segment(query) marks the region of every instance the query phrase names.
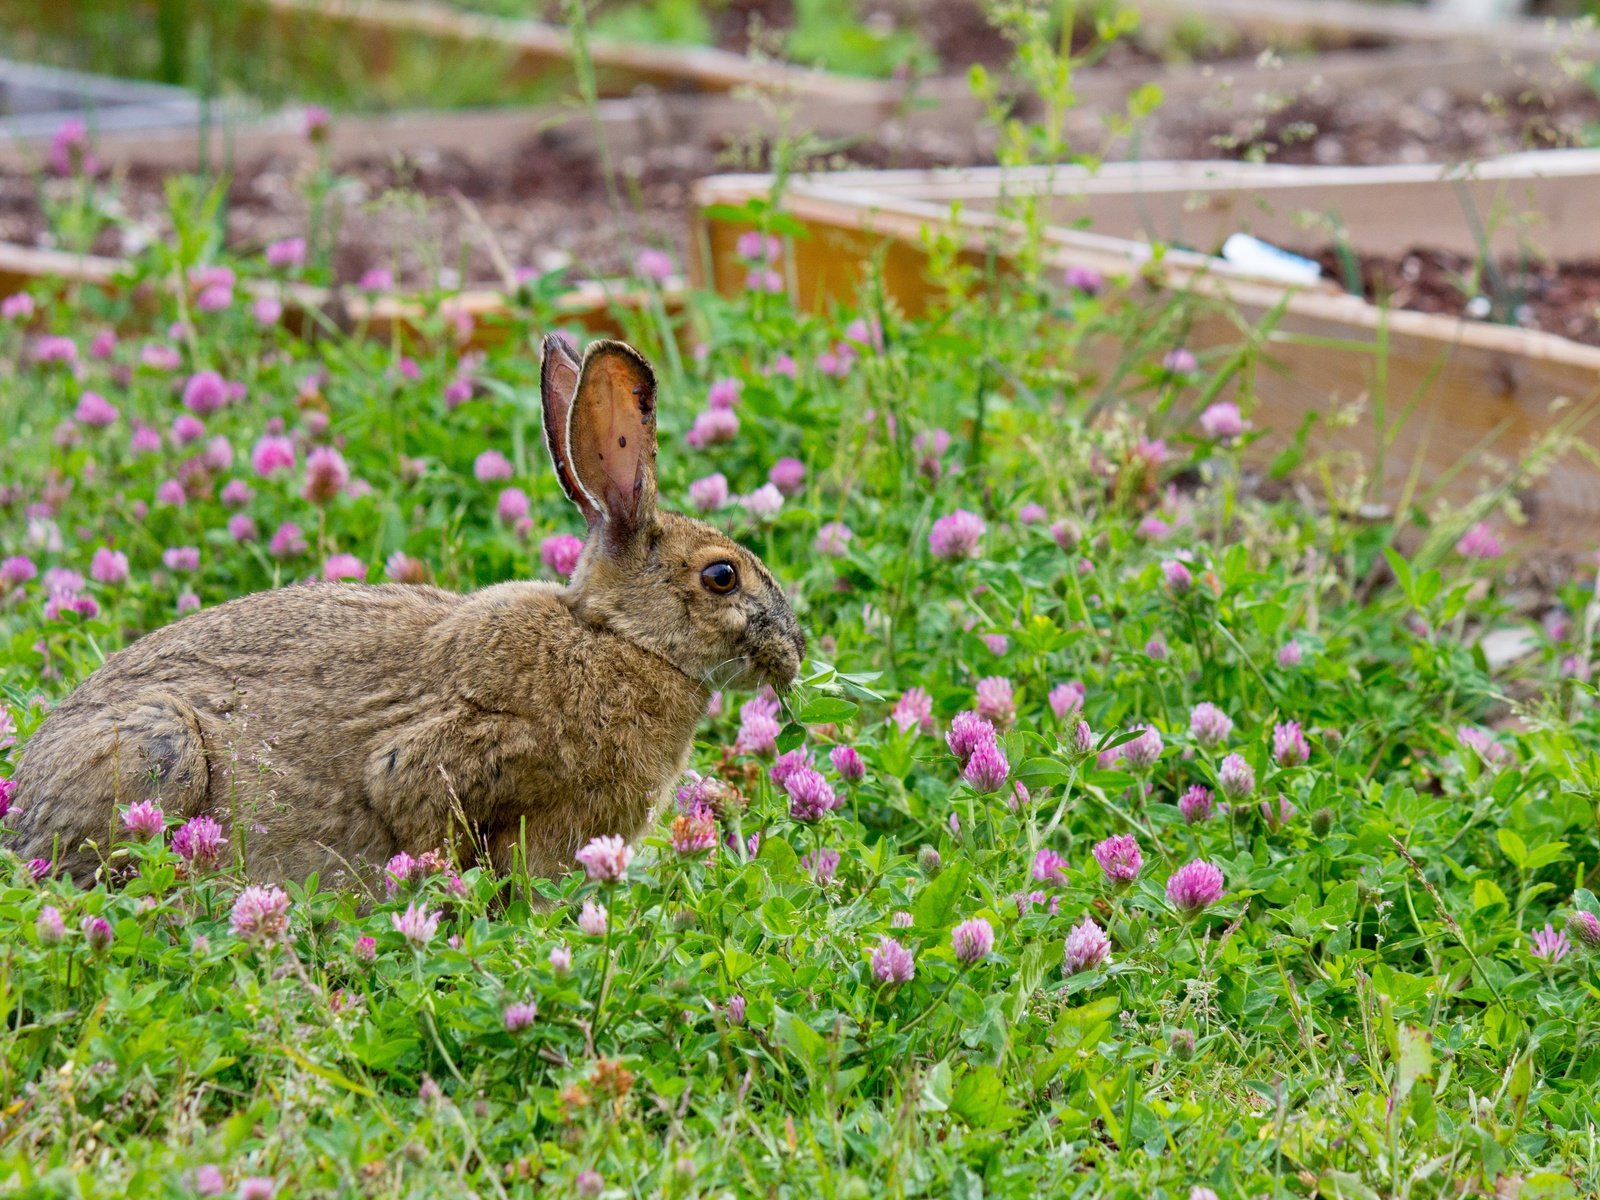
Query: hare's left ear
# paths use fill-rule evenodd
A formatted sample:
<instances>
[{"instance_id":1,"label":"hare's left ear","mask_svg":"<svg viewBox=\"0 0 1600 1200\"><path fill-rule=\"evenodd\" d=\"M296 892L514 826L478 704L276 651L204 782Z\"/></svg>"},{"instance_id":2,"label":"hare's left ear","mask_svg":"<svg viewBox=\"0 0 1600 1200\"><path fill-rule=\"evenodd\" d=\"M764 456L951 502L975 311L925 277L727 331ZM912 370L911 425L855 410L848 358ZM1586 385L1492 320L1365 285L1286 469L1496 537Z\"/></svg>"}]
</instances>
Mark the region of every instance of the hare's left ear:
<instances>
[{"instance_id":1,"label":"hare's left ear","mask_svg":"<svg viewBox=\"0 0 1600 1200\"><path fill-rule=\"evenodd\" d=\"M618 341L596 341L586 348L568 418L567 442L572 472L581 496L578 500L592 526L599 522L611 549L622 549L655 523L656 483L656 381L650 365L635 349Z\"/></svg>"},{"instance_id":2,"label":"hare's left ear","mask_svg":"<svg viewBox=\"0 0 1600 1200\"><path fill-rule=\"evenodd\" d=\"M569 419L580 376L581 364L575 350L562 334L552 333L544 337L541 370L541 395L543 428L546 445L559 483L566 497L580 509L589 523L599 519L599 513L590 500L578 487L572 464L569 442Z\"/></svg>"}]
</instances>

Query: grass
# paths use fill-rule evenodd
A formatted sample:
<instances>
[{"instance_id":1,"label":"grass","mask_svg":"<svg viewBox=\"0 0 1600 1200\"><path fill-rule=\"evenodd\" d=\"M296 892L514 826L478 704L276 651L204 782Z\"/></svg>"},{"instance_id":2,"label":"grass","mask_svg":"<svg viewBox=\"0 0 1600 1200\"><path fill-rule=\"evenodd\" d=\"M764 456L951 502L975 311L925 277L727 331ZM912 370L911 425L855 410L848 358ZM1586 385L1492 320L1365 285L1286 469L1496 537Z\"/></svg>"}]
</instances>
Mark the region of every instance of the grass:
<instances>
[{"instance_id":1,"label":"grass","mask_svg":"<svg viewBox=\"0 0 1600 1200\"><path fill-rule=\"evenodd\" d=\"M806 314L780 292L693 296L676 324L660 308L618 317L662 372L661 497L676 508L728 489L709 515L760 552L791 591L813 646L802 684L784 697L719 696L697 735L693 777L618 878L497 876L462 862L454 845L363 895L294 882L263 898L230 860L184 858L177 816L109 847L105 877L86 889L0 851L0 1187L35 1196L797 1196L1576 1197L1600 1191L1595 1116L1600 956L1583 940L1599 911L1593 581L1571 580L1529 606L1501 572L1499 516L1465 531L1439 512L1357 523L1255 486L1261 427L1239 354L1179 355L1190 318L1129 280L998 278L947 263L948 303L913 320L866 292L857 311ZM139 258L133 290L39 288L2 310L0 772L8 776L46 710L120 646L198 605L315 576L426 578L454 589L555 574L545 540L582 532L542 453L534 346L555 321L552 280L525 290L481 354L439 313L405 345L329 329L294 338L246 293L323 272L326 230L265 262L220 251L214 193L174 187L176 237ZM840 803L816 820L797 819L783 775L801 756ZM710 395L738 390L736 435L696 450L684 442ZM302 493L310 453L343 458L350 481L320 505ZM1527 630L1530 652L1491 669L1478 638L1506 625ZM1107 337L1127 347L1114 372L1094 375L1078 348ZM1428 526L1426 562L1395 552L1411 523ZM715 822L713 849L686 847L689 816ZM1221 873L1217 892L1188 887L1199 861ZM1232 401L1213 392L1223 371L1242 381Z\"/></svg>"}]
</instances>

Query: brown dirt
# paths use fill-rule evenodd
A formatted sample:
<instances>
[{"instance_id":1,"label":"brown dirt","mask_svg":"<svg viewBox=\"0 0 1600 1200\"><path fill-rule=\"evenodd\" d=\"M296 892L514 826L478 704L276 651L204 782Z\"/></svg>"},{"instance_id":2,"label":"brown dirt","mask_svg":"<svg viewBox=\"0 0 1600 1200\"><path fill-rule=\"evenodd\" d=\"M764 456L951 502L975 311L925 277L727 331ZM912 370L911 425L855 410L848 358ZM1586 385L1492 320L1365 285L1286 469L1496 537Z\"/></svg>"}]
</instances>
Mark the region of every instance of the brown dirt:
<instances>
[{"instance_id":1,"label":"brown dirt","mask_svg":"<svg viewBox=\"0 0 1600 1200\"><path fill-rule=\"evenodd\" d=\"M1280 108L1225 116L1199 109L1160 113L1145 137L1144 150L1150 158L1249 159L1296 164L1349 164L1453 162L1528 149L1545 149L1593 144L1600 121L1600 99L1592 88L1576 85L1487 96L1473 90L1469 79L1457 93L1434 87L1409 96L1381 90L1358 94L1317 92L1292 98Z\"/></svg>"},{"instance_id":2,"label":"brown dirt","mask_svg":"<svg viewBox=\"0 0 1600 1200\"><path fill-rule=\"evenodd\" d=\"M479 166L448 147L417 146L404 160L376 157L346 161L332 202L339 234L334 266L338 280L352 283L371 267L389 267L403 284L472 282L498 281L490 237L511 266L546 270L569 263L580 277L625 274L643 246L670 247L681 264L687 251L690 190L695 179L720 170L761 168L760 155L736 154L725 144L663 144L622 162L621 209L614 208L596 163L537 137L492 166ZM1299 163L1452 161L1520 149L1586 143L1600 123L1600 100L1585 87L1483 98L1466 86L1458 93L1329 95L1317 90L1256 119L1220 115L1201 105L1174 105L1157 113L1140 135L1139 153L1145 158L1260 158ZM1490 301L1490 319L1514 321L1600 345L1595 310L1600 297L1600 263L1498 265L1498 274L1474 285L1470 262L1422 249L1397 261L1362 260L1359 285L1367 295L1425 311L1462 313L1479 292ZM227 199L228 242L247 254L274 240L307 232L307 163L299 156L251 163L232 180ZM136 167L114 185L120 225L101 234L93 248L103 253L127 253L168 233L163 173ZM829 155L829 166L907 167L970 164L972 139L927 135L894 151L874 140ZM0 170L0 241L47 245L38 182L28 175ZM1104 128L1103 114L1077 113L1086 128ZM773 8L780 0L748 0L748 7ZM1344 274L1335 261L1325 257L1333 278Z\"/></svg>"},{"instance_id":3,"label":"brown dirt","mask_svg":"<svg viewBox=\"0 0 1600 1200\"><path fill-rule=\"evenodd\" d=\"M509 265L545 271L569 264L582 278L628 274L637 251L648 246L671 248L680 265L687 250L691 185L706 175L732 169L765 169L766 162L718 145L662 145L623 161L615 208L596 160L562 151L548 139L532 138L504 159L487 167L444 147L420 147L404 158L357 158L343 161L328 209L339 233L334 261L336 280L351 284L370 268L388 268L407 287L432 281L490 283L500 280L491 241ZM281 238L305 235L310 225L310 161L304 155L265 158L240 167L230 182L226 200L227 244L237 252L252 253ZM123 256L171 233L163 169L136 165L123 176L103 182L119 221L99 234L92 248L97 253ZM0 169L0 240L34 246L50 244L40 203L40 183L28 174ZM961 157L932 141L893 153L876 143L827 155L828 167L925 167L957 165ZM45 180L45 194L63 201L71 192L63 181Z\"/></svg>"},{"instance_id":4,"label":"brown dirt","mask_svg":"<svg viewBox=\"0 0 1600 1200\"><path fill-rule=\"evenodd\" d=\"M913 29L933 54L941 73L959 73L975 62L993 70L1007 66L1013 57L1014 47L988 19L982 0L861 0L860 13L863 23L888 30ZM776 56L780 53L783 35L795 26L794 0L728 0L711 15L714 43L718 48L742 55L754 49ZM1099 52L1096 61L1109 65L1148 65L1174 59L1220 62L1256 56L1265 46L1221 28L1197 25L1182 49L1161 48L1136 33ZM1085 16L1074 31L1073 50L1083 54L1095 40L1092 22ZM541 13L545 20L561 22L561 4L546 2ZM603 13L607 5L600 4L596 13Z\"/></svg>"},{"instance_id":5,"label":"brown dirt","mask_svg":"<svg viewBox=\"0 0 1600 1200\"><path fill-rule=\"evenodd\" d=\"M1504 258L1486 268L1464 255L1423 248L1410 250L1398 260L1356 255L1355 270L1331 247L1315 255L1329 278L1356 285L1363 296L1371 301L1385 301L1393 307L1456 316L1466 315L1550 332L1591 345L1600 345L1600 259L1560 264Z\"/></svg>"}]
</instances>

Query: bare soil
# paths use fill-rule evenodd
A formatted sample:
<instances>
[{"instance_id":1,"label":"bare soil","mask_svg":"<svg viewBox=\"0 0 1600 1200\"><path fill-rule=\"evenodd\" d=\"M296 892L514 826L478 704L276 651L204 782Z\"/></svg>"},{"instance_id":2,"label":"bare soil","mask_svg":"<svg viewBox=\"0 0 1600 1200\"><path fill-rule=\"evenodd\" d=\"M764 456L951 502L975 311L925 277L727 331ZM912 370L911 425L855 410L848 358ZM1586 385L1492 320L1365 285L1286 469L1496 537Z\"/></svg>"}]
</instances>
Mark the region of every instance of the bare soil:
<instances>
[{"instance_id":1,"label":"bare soil","mask_svg":"<svg viewBox=\"0 0 1600 1200\"><path fill-rule=\"evenodd\" d=\"M339 181L326 202L327 218L338 231L334 267L337 281L352 284L371 268L389 268L401 285L498 283L498 261L543 272L569 265L582 277L627 275L641 248L667 248L681 265L687 249L693 183L719 171L766 168L766 161L720 143L661 145L621 162L613 191L594 156L566 153L554 139L534 137L490 166L446 147L420 146L404 157L355 157L339 163ZM250 254L281 238L305 235L311 224L312 160L302 154L266 157L241 166L229 180L225 214L229 246ZM138 165L101 185L117 220L98 234L91 249L108 256L130 254L171 233L163 169ZM41 246L52 244L40 198L63 202L71 190L67 183L0 168L0 241ZM826 167L936 167L971 162L933 138L927 144L890 153L877 143L827 154Z\"/></svg>"},{"instance_id":2,"label":"bare soil","mask_svg":"<svg viewBox=\"0 0 1600 1200\"><path fill-rule=\"evenodd\" d=\"M1593 145L1600 136L1600 97L1594 88L1576 84L1485 95L1465 79L1459 90L1428 88L1410 95L1384 91L1326 93L1320 90L1288 99L1281 106L1225 116L1201 107L1160 113L1143 138L1145 154L1149 158L1258 160L1296 164L1342 165L1392 163L1456 162L1516 151Z\"/></svg>"},{"instance_id":3,"label":"bare soil","mask_svg":"<svg viewBox=\"0 0 1600 1200\"><path fill-rule=\"evenodd\" d=\"M1398 259L1358 255L1353 265L1330 247L1315 255L1326 275L1372 301L1383 301L1396 308L1498 321L1551 332L1585 344L1600 345L1600 260L1558 263L1504 259L1486 266L1462 255L1424 248L1412 249Z\"/></svg>"},{"instance_id":4,"label":"bare soil","mask_svg":"<svg viewBox=\"0 0 1600 1200\"><path fill-rule=\"evenodd\" d=\"M402 285L499 282L498 261L542 271L570 264L580 277L625 274L646 245L669 249L681 265L687 254L693 181L720 170L761 168L761 156L722 141L658 145L618 164L622 177L611 192L595 159L563 150L554 139L535 137L491 165L481 165L451 147L419 145L403 158L375 156L345 160L329 209L338 234L334 265L338 281L353 282L371 268L389 268ZM1600 123L1600 99L1583 87L1482 96L1466 80L1458 92L1431 89L1412 94L1308 95L1250 118L1210 111L1203 105L1173 105L1157 113L1139 133L1138 151L1146 158L1254 158L1297 163L1378 163L1462 160L1529 148L1590 144ZM1405 308L1479 316L1488 300L1489 316L1600 344L1595 310L1600 298L1600 264L1502 264L1478 281L1470 263L1422 247L1396 260L1362 259L1351 286ZM279 238L305 234L310 223L308 155L264 159L241 167L229 184L226 217L229 244L248 254ZM162 170L138 166L108 184L118 219L94 244L99 253L127 253L170 232ZM973 139L930 133L893 145L874 139L829 153L825 167L922 167L974 165ZM42 201L62 184L0 170L0 241L49 245ZM1104 128L1101 114L1077 113L1086 128ZM1334 279L1347 273L1330 253L1324 261ZM741 0L752 7L774 7L785 0Z\"/></svg>"}]
</instances>

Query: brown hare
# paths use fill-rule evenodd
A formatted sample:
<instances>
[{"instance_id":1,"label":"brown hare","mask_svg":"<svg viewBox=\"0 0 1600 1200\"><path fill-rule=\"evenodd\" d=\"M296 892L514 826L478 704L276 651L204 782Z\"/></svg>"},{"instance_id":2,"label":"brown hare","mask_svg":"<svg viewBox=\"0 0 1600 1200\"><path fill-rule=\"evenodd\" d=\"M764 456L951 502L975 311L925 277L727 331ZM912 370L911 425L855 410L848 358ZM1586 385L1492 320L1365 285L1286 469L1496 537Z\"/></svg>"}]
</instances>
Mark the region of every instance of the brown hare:
<instances>
[{"instance_id":1,"label":"brown hare","mask_svg":"<svg viewBox=\"0 0 1600 1200\"><path fill-rule=\"evenodd\" d=\"M168 816L210 815L243 833L248 873L257 878L335 877L344 869L370 870L401 850L416 854L441 845L464 817L463 844L504 870L520 850L533 872L552 876L571 868L575 851L594 835L639 836L685 767L695 729L714 686L790 685L804 657L804 637L782 590L759 559L707 524L656 507L656 383L648 362L625 343L595 341L581 357L555 334L545 338L541 383L545 437L560 485L588 522L587 544L569 583L507 582L465 595L419 586L316 583L249 595L184 618L113 655L51 713L26 747L16 774L16 848L23 857L49 857L81 881L93 876L127 803L158 796Z\"/></svg>"}]
</instances>

